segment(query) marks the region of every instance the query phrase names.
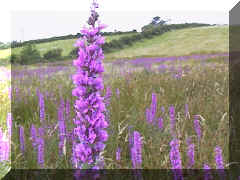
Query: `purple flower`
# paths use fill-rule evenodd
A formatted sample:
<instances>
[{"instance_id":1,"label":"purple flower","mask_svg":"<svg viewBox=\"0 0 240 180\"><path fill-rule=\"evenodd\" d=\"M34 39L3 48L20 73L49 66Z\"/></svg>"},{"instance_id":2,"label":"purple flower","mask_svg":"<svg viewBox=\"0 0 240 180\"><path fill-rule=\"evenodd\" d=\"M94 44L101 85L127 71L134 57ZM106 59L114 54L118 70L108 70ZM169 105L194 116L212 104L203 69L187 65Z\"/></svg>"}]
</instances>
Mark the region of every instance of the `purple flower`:
<instances>
[{"instance_id":1,"label":"purple flower","mask_svg":"<svg viewBox=\"0 0 240 180\"><path fill-rule=\"evenodd\" d=\"M188 144L187 153L189 159L188 164L188 168L192 168L194 164L194 145L195 144L191 143L191 139L189 137L187 144Z\"/></svg>"},{"instance_id":2,"label":"purple flower","mask_svg":"<svg viewBox=\"0 0 240 180\"><path fill-rule=\"evenodd\" d=\"M35 149L37 145L37 130L33 124L31 126L30 132L32 143L32 144L34 148Z\"/></svg>"},{"instance_id":3,"label":"purple flower","mask_svg":"<svg viewBox=\"0 0 240 180\"><path fill-rule=\"evenodd\" d=\"M171 146L169 157L170 155L170 161L172 165L172 168L174 172L175 179L183 179L181 169L182 169L182 165L180 153L179 148L179 140L175 138L176 139L174 139L170 142L170 146Z\"/></svg>"},{"instance_id":4,"label":"purple flower","mask_svg":"<svg viewBox=\"0 0 240 180\"><path fill-rule=\"evenodd\" d=\"M21 126L19 127L19 131L20 145L20 149L22 154L24 154L25 147L24 136L24 130L23 126Z\"/></svg>"},{"instance_id":5,"label":"purple flower","mask_svg":"<svg viewBox=\"0 0 240 180\"><path fill-rule=\"evenodd\" d=\"M67 98L66 103L66 109L65 107L66 111L66 119L67 121L70 120L70 102Z\"/></svg>"},{"instance_id":6,"label":"purple flower","mask_svg":"<svg viewBox=\"0 0 240 180\"><path fill-rule=\"evenodd\" d=\"M120 161L121 157L121 150L118 146L116 153L116 160L119 161Z\"/></svg>"},{"instance_id":7,"label":"purple flower","mask_svg":"<svg viewBox=\"0 0 240 180\"><path fill-rule=\"evenodd\" d=\"M134 131L132 137L133 135L133 146L131 148L131 152L132 166L134 169L138 169L141 168L142 160L142 148L141 150L142 146L141 137L139 133L140 132Z\"/></svg>"},{"instance_id":8,"label":"purple flower","mask_svg":"<svg viewBox=\"0 0 240 180\"><path fill-rule=\"evenodd\" d=\"M205 163L203 168L204 170L204 180L208 180L213 178L212 177L210 171L211 168L206 164Z\"/></svg>"},{"instance_id":9,"label":"purple flower","mask_svg":"<svg viewBox=\"0 0 240 180\"><path fill-rule=\"evenodd\" d=\"M38 146L38 163L42 169L44 166L44 140L43 138L44 134L44 130L43 128L39 128L38 131L39 131Z\"/></svg>"},{"instance_id":10,"label":"purple flower","mask_svg":"<svg viewBox=\"0 0 240 180\"><path fill-rule=\"evenodd\" d=\"M222 150L218 145L215 149L215 157L216 165L217 169L224 169L224 165L222 155Z\"/></svg>"},{"instance_id":11,"label":"purple flower","mask_svg":"<svg viewBox=\"0 0 240 180\"><path fill-rule=\"evenodd\" d=\"M120 96L120 92L118 88L116 90L116 94L119 99Z\"/></svg>"},{"instance_id":12,"label":"purple flower","mask_svg":"<svg viewBox=\"0 0 240 180\"><path fill-rule=\"evenodd\" d=\"M155 93L152 93L152 102L150 108L147 108L146 111L146 116L147 122L151 124L152 123L157 123L155 122L156 118L157 104L157 97Z\"/></svg>"},{"instance_id":13,"label":"purple flower","mask_svg":"<svg viewBox=\"0 0 240 180\"><path fill-rule=\"evenodd\" d=\"M163 127L163 118L161 116L158 120L158 125L159 129L162 129Z\"/></svg>"},{"instance_id":14,"label":"purple flower","mask_svg":"<svg viewBox=\"0 0 240 180\"><path fill-rule=\"evenodd\" d=\"M147 108L146 111L146 118L148 123L152 123L152 119L151 112L149 108Z\"/></svg>"},{"instance_id":15,"label":"purple flower","mask_svg":"<svg viewBox=\"0 0 240 180\"><path fill-rule=\"evenodd\" d=\"M197 120L198 116L196 114L194 117L194 125L195 131L198 137L199 142L201 138L202 133L201 135L201 128L198 118Z\"/></svg>"},{"instance_id":16,"label":"purple flower","mask_svg":"<svg viewBox=\"0 0 240 180\"><path fill-rule=\"evenodd\" d=\"M189 115L189 109L188 104L185 104L185 117L188 117Z\"/></svg>"},{"instance_id":17,"label":"purple flower","mask_svg":"<svg viewBox=\"0 0 240 180\"><path fill-rule=\"evenodd\" d=\"M222 149L218 146L216 146L215 151L215 157L216 167L218 170L219 176L220 174L221 179L225 179L226 174L225 174L224 170L224 166L222 154Z\"/></svg>"},{"instance_id":18,"label":"purple flower","mask_svg":"<svg viewBox=\"0 0 240 180\"><path fill-rule=\"evenodd\" d=\"M152 121L155 121L155 118L157 110L157 97L155 93L152 93L152 100L151 109L151 113Z\"/></svg>"},{"instance_id":19,"label":"purple flower","mask_svg":"<svg viewBox=\"0 0 240 180\"><path fill-rule=\"evenodd\" d=\"M41 123L43 123L45 119L45 108L44 99L44 95L43 94L39 92L38 97L39 95L39 103L40 115L40 119Z\"/></svg>"},{"instance_id":20,"label":"purple flower","mask_svg":"<svg viewBox=\"0 0 240 180\"><path fill-rule=\"evenodd\" d=\"M106 105L107 107L110 103L110 99L112 95L111 89L112 88L108 87L106 89L106 94L104 98L105 100Z\"/></svg>"},{"instance_id":21,"label":"purple flower","mask_svg":"<svg viewBox=\"0 0 240 180\"><path fill-rule=\"evenodd\" d=\"M91 15L88 20L89 28L83 28L81 31L83 38L77 41L76 46L79 46L78 57L73 63L77 70L72 79L75 86L71 94L77 98L74 105L76 116L73 121L75 125L73 140L73 152L72 156L73 166L76 168L81 168L86 166L89 169L102 167L103 163L100 154L103 150L105 146L103 143L108 140L108 134L104 129L108 127L108 123L105 117L106 109L104 101L104 97L101 96L101 92L104 88L102 77L102 73L105 71L101 61L104 57L103 52L101 47L104 42L104 38L100 34L100 30L105 27L101 25L95 27L95 23L99 16L95 10L98 6L95 1L92 5Z\"/></svg>"},{"instance_id":22,"label":"purple flower","mask_svg":"<svg viewBox=\"0 0 240 180\"><path fill-rule=\"evenodd\" d=\"M175 137L175 122L176 124L175 115L175 110L174 106L170 106L169 110L170 120L170 127L172 136Z\"/></svg>"},{"instance_id":23,"label":"purple flower","mask_svg":"<svg viewBox=\"0 0 240 180\"><path fill-rule=\"evenodd\" d=\"M165 109L163 105L161 108L162 113L166 112L165 111Z\"/></svg>"},{"instance_id":24,"label":"purple flower","mask_svg":"<svg viewBox=\"0 0 240 180\"><path fill-rule=\"evenodd\" d=\"M63 155L64 151L64 144L66 131L65 128L64 113L65 112L64 109L64 100L61 100L60 107L59 105L58 111L58 115L59 131L59 154L60 156Z\"/></svg>"}]
</instances>

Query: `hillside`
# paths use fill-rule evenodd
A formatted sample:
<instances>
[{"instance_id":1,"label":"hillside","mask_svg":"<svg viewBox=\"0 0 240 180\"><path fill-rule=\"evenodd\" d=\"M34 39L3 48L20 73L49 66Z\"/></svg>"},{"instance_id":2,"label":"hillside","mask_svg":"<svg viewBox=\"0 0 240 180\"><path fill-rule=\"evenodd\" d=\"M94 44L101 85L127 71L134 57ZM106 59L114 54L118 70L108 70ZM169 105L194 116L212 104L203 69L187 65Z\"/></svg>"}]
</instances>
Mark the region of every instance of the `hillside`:
<instances>
[{"instance_id":1,"label":"hillside","mask_svg":"<svg viewBox=\"0 0 240 180\"><path fill-rule=\"evenodd\" d=\"M212 26L210 27L203 27L189 28L178 30L174 30L165 33L161 35L158 35L150 39L145 39L135 43L131 46L127 46L123 49L117 50L113 52L109 53L105 53L105 60L110 61L118 59L131 59L139 57L155 57L174 56L178 56L196 54L208 54L217 53L228 52L229 46L229 30L228 26ZM55 48L63 48L63 56L68 55L70 51L74 48L73 45L76 39L70 39L68 40L60 40L52 42L37 44L36 47L40 51L42 56L46 51ZM106 38L106 42L109 42L115 39L118 39L124 36L130 36L134 34L127 34L107 36ZM0 50L0 59L6 59L10 54L10 49ZM22 48L17 48L13 49L14 54L19 52Z\"/></svg>"},{"instance_id":2,"label":"hillside","mask_svg":"<svg viewBox=\"0 0 240 180\"><path fill-rule=\"evenodd\" d=\"M139 42L136 42L133 46L107 54L106 53L105 60L126 59L130 59L138 57L153 57L174 56L178 56L194 54L208 54L215 53L228 52L229 46L229 38L228 36L229 30L228 26L216 26L214 27L204 27L190 28L178 30L167 32L162 35L156 36L151 39L146 39Z\"/></svg>"},{"instance_id":3,"label":"hillside","mask_svg":"<svg viewBox=\"0 0 240 180\"><path fill-rule=\"evenodd\" d=\"M42 55L47 52L47 51L55 48L59 48L63 49L63 51L62 55L65 56L69 55L69 54L74 47L75 46L73 46L77 39L68 39L66 40L58 40L51 42L42 43L36 44L37 49L40 51L41 55ZM129 34L111 35L105 37L106 42L109 42L113 40L117 40L122 37L126 36L130 36L137 33L127 33ZM10 56L11 51L9 50L11 49L3 49L5 50L0 50L0 59L4 59ZM17 54L21 51L22 47L18 47L20 48L16 48L12 49L12 53L16 53Z\"/></svg>"}]
</instances>

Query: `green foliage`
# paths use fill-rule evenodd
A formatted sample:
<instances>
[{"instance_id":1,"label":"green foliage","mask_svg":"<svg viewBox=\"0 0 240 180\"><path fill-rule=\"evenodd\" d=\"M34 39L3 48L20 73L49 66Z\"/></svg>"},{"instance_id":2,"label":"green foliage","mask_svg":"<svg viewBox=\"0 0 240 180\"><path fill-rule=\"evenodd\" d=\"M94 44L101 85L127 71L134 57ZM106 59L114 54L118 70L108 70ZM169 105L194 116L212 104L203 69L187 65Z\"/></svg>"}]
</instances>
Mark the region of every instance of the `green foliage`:
<instances>
[{"instance_id":1,"label":"green foliage","mask_svg":"<svg viewBox=\"0 0 240 180\"><path fill-rule=\"evenodd\" d=\"M15 54L11 54L10 59L10 63L12 64L16 64L20 63L20 56Z\"/></svg>"},{"instance_id":2,"label":"green foliage","mask_svg":"<svg viewBox=\"0 0 240 180\"><path fill-rule=\"evenodd\" d=\"M103 50L106 52L111 52L114 50L122 49L126 46L130 46L134 44L134 43L143 39L149 39L154 37L155 36L160 35L166 32L173 30L187 28L198 27L205 26L210 26L207 24L189 23L191 24L185 23L187 24L177 24L165 25L155 26L150 24L148 28L147 28L143 31L141 33L135 34L131 36L127 36L119 38L118 40L114 40L103 45Z\"/></svg>"},{"instance_id":3,"label":"green foliage","mask_svg":"<svg viewBox=\"0 0 240 180\"><path fill-rule=\"evenodd\" d=\"M24 65L25 64L30 64L34 62L40 62L41 57L39 51L37 50L35 45L33 44L27 44L22 50L20 53L20 64Z\"/></svg>"},{"instance_id":4,"label":"green foliage","mask_svg":"<svg viewBox=\"0 0 240 180\"><path fill-rule=\"evenodd\" d=\"M43 56L44 58L48 60L56 58L60 58L62 55L62 51L64 51L60 48L55 48L57 49L53 49L46 52Z\"/></svg>"},{"instance_id":5,"label":"green foliage","mask_svg":"<svg viewBox=\"0 0 240 180\"><path fill-rule=\"evenodd\" d=\"M33 44L27 44L27 45L23 47L23 48L18 55L13 49L12 52L12 53L10 57L10 62L13 64L19 64L24 65L36 63L41 62L41 58L40 53L36 48L37 47Z\"/></svg>"}]
</instances>

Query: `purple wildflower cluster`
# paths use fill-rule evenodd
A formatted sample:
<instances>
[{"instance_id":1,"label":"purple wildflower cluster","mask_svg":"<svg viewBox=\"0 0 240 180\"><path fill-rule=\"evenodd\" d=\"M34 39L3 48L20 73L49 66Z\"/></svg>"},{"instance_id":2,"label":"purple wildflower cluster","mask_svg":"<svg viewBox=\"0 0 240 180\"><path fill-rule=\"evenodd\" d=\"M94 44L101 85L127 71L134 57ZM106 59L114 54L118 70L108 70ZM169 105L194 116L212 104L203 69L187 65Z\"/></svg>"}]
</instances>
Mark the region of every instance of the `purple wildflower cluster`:
<instances>
[{"instance_id":1,"label":"purple wildflower cluster","mask_svg":"<svg viewBox=\"0 0 240 180\"><path fill-rule=\"evenodd\" d=\"M38 128L39 136L38 140L37 138L38 146L38 163L42 169L44 166L44 136L43 138L44 134L44 129L42 128Z\"/></svg>"},{"instance_id":2,"label":"purple wildflower cluster","mask_svg":"<svg viewBox=\"0 0 240 180\"><path fill-rule=\"evenodd\" d=\"M40 119L41 123L43 123L45 119L45 108L44 99L44 95L42 93L38 92L39 102L40 115Z\"/></svg>"},{"instance_id":3,"label":"purple wildflower cluster","mask_svg":"<svg viewBox=\"0 0 240 180\"><path fill-rule=\"evenodd\" d=\"M195 160L194 162L194 145L191 141L191 138L188 138L187 141L188 148L187 149L187 154L189 159L188 164L188 168L192 168L194 164Z\"/></svg>"},{"instance_id":4,"label":"purple wildflower cluster","mask_svg":"<svg viewBox=\"0 0 240 180\"><path fill-rule=\"evenodd\" d=\"M130 149L131 153L132 167L135 169L139 169L141 168L142 160L142 143L140 133L136 131L135 130L131 136L133 136L129 139L131 139L130 145L131 147Z\"/></svg>"},{"instance_id":5,"label":"purple wildflower cluster","mask_svg":"<svg viewBox=\"0 0 240 180\"><path fill-rule=\"evenodd\" d=\"M25 144L24 131L24 127L22 126L19 127L19 132L20 146L21 153L24 154L25 148Z\"/></svg>"},{"instance_id":6,"label":"purple wildflower cluster","mask_svg":"<svg viewBox=\"0 0 240 180\"><path fill-rule=\"evenodd\" d=\"M103 89L102 74L105 71L101 61L104 57L103 52L101 47L104 43L104 38L100 34L101 30L107 26L99 24L95 27L95 22L97 21L99 16L95 10L99 6L94 0L91 9L91 15L87 23L91 26L80 31L84 36L76 42L76 46L79 47L78 55L79 55L77 59L73 61L73 64L77 69L76 73L73 77L73 82L76 87L72 92L73 96L76 96L75 106L76 116L74 120L75 127L74 130L73 157L74 167L79 168L98 169L102 164L102 158L100 154L104 149L105 145L104 143L108 138L108 133L104 129L108 127L108 123L105 119L105 112L106 110L103 98L100 93Z\"/></svg>"},{"instance_id":7,"label":"purple wildflower cluster","mask_svg":"<svg viewBox=\"0 0 240 180\"><path fill-rule=\"evenodd\" d=\"M60 156L64 154L64 145L66 133L65 125L64 108L64 101L62 98L60 105L58 109L58 115L59 131L59 154Z\"/></svg>"},{"instance_id":8,"label":"purple wildflower cluster","mask_svg":"<svg viewBox=\"0 0 240 180\"><path fill-rule=\"evenodd\" d=\"M204 180L208 180L212 179L212 176L210 172L211 168L206 164L205 163L203 167L204 171Z\"/></svg>"},{"instance_id":9,"label":"purple wildflower cluster","mask_svg":"<svg viewBox=\"0 0 240 180\"><path fill-rule=\"evenodd\" d=\"M175 126L176 122L175 115L175 110L174 106L170 106L169 108L170 122L170 128L172 136L175 137L176 136L175 131Z\"/></svg>"},{"instance_id":10,"label":"purple wildflower cluster","mask_svg":"<svg viewBox=\"0 0 240 180\"><path fill-rule=\"evenodd\" d=\"M112 95L111 88L109 87L106 88L106 93L105 98L104 96L106 106L108 106L110 104L110 100Z\"/></svg>"},{"instance_id":11,"label":"purple wildflower cluster","mask_svg":"<svg viewBox=\"0 0 240 180\"><path fill-rule=\"evenodd\" d=\"M222 150L218 145L215 149L215 154L216 168L219 169L224 169L224 165L222 155Z\"/></svg>"},{"instance_id":12,"label":"purple wildflower cluster","mask_svg":"<svg viewBox=\"0 0 240 180\"><path fill-rule=\"evenodd\" d=\"M169 156L170 156L170 160L172 165L173 172L174 170L175 179L183 179L182 174L182 170L181 172L182 166L181 157L179 148L180 144L179 146L179 140L175 138L176 139L173 139L170 143L171 148Z\"/></svg>"},{"instance_id":13,"label":"purple wildflower cluster","mask_svg":"<svg viewBox=\"0 0 240 180\"><path fill-rule=\"evenodd\" d=\"M121 157L121 149L118 147L116 151L116 160L119 161L120 161Z\"/></svg>"},{"instance_id":14,"label":"purple wildflower cluster","mask_svg":"<svg viewBox=\"0 0 240 180\"><path fill-rule=\"evenodd\" d=\"M36 151L37 145L37 130L35 126L34 125L33 123L31 126L30 132L32 144L33 147Z\"/></svg>"},{"instance_id":15,"label":"purple wildflower cluster","mask_svg":"<svg viewBox=\"0 0 240 180\"><path fill-rule=\"evenodd\" d=\"M152 93L152 102L150 108L147 108L146 111L146 115L147 123L148 121L151 125L151 123L155 123L156 118L157 106L157 97L155 93Z\"/></svg>"},{"instance_id":16,"label":"purple wildflower cluster","mask_svg":"<svg viewBox=\"0 0 240 180\"><path fill-rule=\"evenodd\" d=\"M201 138L201 134L202 135L200 123L198 119L199 117L200 116L196 115L194 117L194 126L199 142Z\"/></svg>"}]
</instances>

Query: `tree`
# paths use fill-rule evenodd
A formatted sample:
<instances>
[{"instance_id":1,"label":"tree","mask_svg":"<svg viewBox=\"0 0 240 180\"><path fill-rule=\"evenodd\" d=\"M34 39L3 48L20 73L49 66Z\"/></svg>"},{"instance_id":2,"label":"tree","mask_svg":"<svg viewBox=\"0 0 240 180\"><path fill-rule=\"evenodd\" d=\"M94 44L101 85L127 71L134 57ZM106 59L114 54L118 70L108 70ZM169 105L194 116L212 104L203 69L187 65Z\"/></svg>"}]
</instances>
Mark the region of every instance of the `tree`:
<instances>
[{"instance_id":1,"label":"tree","mask_svg":"<svg viewBox=\"0 0 240 180\"><path fill-rule=\"evenodd\" d=\"M158 16L157 16L153 17L153 18L150 24L153 25L162 25L166 24L169 20L160 19L162 18Z\"/></svg>"},{"instance_id":2,"label":"tree","mask_svg":"<svg viewBox=\"0 0 240 180\"><path fill-rule=\"evenodd\" d=\"M171 20L169 19L170 20L165 20L158 16L155 16L149 24L142 27L142 31L150 30L151 29L155 27L164 25Z\"/></svg>"}]
</instances>

